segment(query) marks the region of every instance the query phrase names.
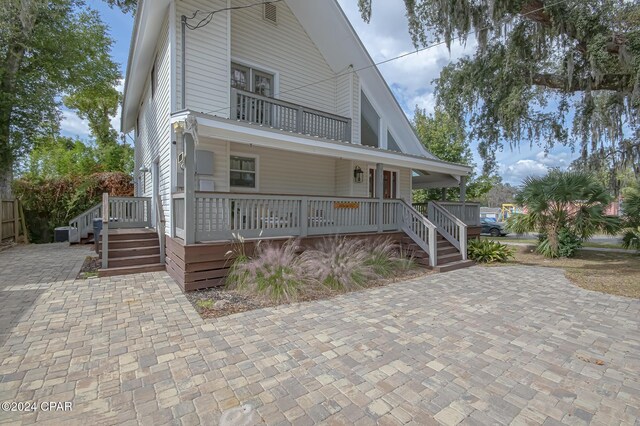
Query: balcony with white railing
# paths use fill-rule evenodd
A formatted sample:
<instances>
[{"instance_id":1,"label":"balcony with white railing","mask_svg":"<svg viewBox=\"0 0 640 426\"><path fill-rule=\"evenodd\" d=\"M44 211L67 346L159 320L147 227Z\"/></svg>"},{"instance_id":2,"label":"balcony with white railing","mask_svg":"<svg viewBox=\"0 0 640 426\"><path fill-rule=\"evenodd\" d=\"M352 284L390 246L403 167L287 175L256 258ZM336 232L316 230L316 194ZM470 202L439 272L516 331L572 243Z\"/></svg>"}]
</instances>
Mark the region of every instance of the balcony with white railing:
<instances>
[{"instance_id":1,"label":"balcony with white railing","mask_svg":"<svg viewBox=\"0 0 640 426\"><path fill-rule=\"evenodd\" d=\"M326 139L347 142L351 142L351 119L337 115L309 108L303 106L250 92L231 88L231 119L254 124L273 129Z\"/></svg>"}]
</instances>

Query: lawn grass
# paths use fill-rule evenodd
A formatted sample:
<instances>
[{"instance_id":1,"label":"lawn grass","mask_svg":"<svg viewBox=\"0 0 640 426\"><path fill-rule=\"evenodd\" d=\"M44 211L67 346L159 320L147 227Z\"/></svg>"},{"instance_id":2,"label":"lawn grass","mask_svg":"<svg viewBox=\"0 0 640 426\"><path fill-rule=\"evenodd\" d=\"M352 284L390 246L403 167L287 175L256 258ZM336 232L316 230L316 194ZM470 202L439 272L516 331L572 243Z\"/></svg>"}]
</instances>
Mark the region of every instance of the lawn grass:
<instances>
[{"instance_id":1,"label":"lawn grass","mask_svg":"<svg viewBox=\"0 0 640 426\"><path fill-rule=\"evenodd\" d=\"M506 238L502 237L498 238L486 236L482 236L479 238L484 239L495 240L500 242L504 244L511 242L518 243L533 244L537 244L537 239L526 237L518 238L520 237L512 237ZM624 248L619 244L614 243L598 242L592 242L588 241L582 243L583 247L600 248Z\"/></svg>"},{"instance_id":2,"label":"lawn grass","mask_svg":"<svg viewBox=\"0 0 640 426\"><path fill-rule=\"evenodd\" d=\"M496 266L520 265L550 267L563 269L567 278L580 287L590 290L616 295L640 299L640 256L635 254L591 251L581 251L573 258L548 259L534 252L532 246L518 247L514 259Z\"/></svg>"}]
</instances>

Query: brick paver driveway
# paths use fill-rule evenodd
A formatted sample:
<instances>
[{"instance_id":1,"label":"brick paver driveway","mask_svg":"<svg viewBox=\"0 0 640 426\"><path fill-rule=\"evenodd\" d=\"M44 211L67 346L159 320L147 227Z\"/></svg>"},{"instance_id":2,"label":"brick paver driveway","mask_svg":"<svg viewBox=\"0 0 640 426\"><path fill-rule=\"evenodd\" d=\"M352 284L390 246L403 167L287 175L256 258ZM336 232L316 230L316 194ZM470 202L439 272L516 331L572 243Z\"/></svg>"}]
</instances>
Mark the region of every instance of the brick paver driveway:
<instances>
[{"instance_id":1,"label":"brick paver driveway","mask_svg":"<svg viewBox=\"0 0 640 426\"><path fill-rule=\"evenodd\" d=\"M198 424L217 424L223 411L247 403L265 423L392 424L410 423L519 424L638 424L640 401L640 301L584 291L567 282L560 271L527 267L475 268L433 276L327 300L274 309L266 309L210 321L201 320L167 274L157 273L107 279L74 280L87 248L59 245L19 247L0 253L0 401L36 401L38 410L23 414L0 412L2 422L44 422L72 424ZM73 402L72 412L43 411L42 402Z\"/></svg>"}]
</instances>

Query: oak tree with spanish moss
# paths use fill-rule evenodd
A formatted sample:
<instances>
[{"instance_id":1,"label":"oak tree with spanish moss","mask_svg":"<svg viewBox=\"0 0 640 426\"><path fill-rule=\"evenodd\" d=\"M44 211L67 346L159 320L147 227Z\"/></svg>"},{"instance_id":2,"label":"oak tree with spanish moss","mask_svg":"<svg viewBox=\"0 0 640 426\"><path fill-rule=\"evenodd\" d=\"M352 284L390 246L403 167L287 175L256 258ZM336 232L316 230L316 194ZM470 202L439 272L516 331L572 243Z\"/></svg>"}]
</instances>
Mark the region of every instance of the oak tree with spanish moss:
<instances>
[{"instance_id":1,"label":"oak tree with spanish moss","mask_svg":"<svg viewBox=\"0 0 640 426\"><path fill-rule=\"evenodd\" d=\"M625 0L404 0L410 34L416 47L442 42L449 46L456 40L476 43L475 53L445 67L437 81L437 101L453 117L469 126L472 138L479 140L479 151L485 162L485 172L496 167L495 153L507 146L513 148L521 144L537 144L546 150L559 143L572 146L581 153L579 165L584 169L612 168L616 170L631 169L640 177L640 50L640 2ZM375 0L358 0L363 17L367 22L375 11Z\"/></svg>"}]
</instances>

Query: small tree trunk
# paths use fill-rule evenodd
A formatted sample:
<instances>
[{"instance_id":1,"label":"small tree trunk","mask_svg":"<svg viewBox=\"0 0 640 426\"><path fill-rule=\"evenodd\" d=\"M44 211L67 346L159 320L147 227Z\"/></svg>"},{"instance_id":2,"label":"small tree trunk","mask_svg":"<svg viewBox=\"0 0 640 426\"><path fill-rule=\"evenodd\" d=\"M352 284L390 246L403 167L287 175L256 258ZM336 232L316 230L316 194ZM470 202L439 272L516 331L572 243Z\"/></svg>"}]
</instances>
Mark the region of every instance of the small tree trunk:
<instances>
[{"instance_id":1,"label":"small tree trunk","mask_svg":"<svg viewBox=\"0 0 640 426\"><path fill-rule=\"evenodd\" d=\"M558 230L557 226L553 225L548 228L547 237L548 239L552 257L557 257L559 252L559 239Z\"/></svg>"},{"instance_id":2,"label":"small tree trunk","mask_svg":"<svg viewBox=\"0 0 640 426\"><path fill-rule=\"evenodd\" d=\"M12 193L11 186L13 179L13 175L12 168L10 167L5 170L0 170L0 198L8 199L12 198Z\"/></svg>"}]
</instances>

